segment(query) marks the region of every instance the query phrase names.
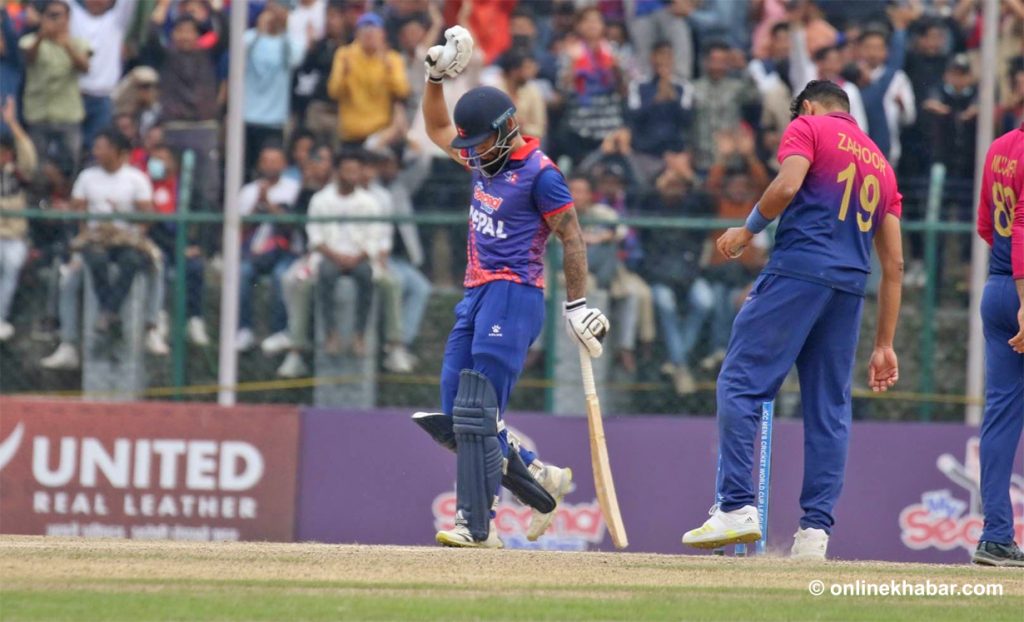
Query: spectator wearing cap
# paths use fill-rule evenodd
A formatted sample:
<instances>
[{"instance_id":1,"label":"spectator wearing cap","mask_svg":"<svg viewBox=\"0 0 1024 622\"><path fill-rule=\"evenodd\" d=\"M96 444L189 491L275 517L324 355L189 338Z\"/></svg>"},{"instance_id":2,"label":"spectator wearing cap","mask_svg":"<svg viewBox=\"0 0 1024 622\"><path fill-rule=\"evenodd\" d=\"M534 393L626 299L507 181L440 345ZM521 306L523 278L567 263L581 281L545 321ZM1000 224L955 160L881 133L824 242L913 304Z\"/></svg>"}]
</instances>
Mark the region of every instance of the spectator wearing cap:
<instances>
[{"instance_id":1,"label":"spectator wearing cap","mask_svg":"<svg viewBox=\"0 0 1024 622\"><path fill-rule=\"evenodd\" d=\"M163 40L162 31L167 23L171 6L170 0L159 0L150 20L150 34L145 55L155 67L159 67L161 120L167 145L180 153L190 149L195 153L196 191L194 195L200 209L211 209L221 202L218 146L220 107L218 100L220 81L218 73L218 60L225 47L225 25L219 12L212 11L208 14L213 29L204 33L200 22L189 12L184 11L172 22L169 39Z\"/></svg>"},{"instance_id":2,"label":"spectator wearing cap","mask_svg":"<svg viewBox=\"0 0 1024 622\"><path fill-rule=\"evenodd\" d=\"M82 123L85 113L78 81L80 75L88 72L90 51L88 43L71 35L69 29L69 6L60 0L47 0L42 9L42 20L38 30L21 38L19 45L26 64L26 71L22 105L23 115L38 153L46 153L50 144L56 142L78 162L82 148Z\"/></svg>"},{"instance_id":3,"label":"spectator wearing cap","mask_svg":"<svg viewBox=\"0 0 1024 622\"><path fill-rule=\"evenodd\" d=\"M970 62L966 54L958 54L951 59L943 75L943 84L934 88L921 107L925 112L932 153L935 159L946 165L948 176L954 178L971 179L974 173L978 108L978 93Z\"/></svg>"},{"instance_id":4,"label":"spectator wearing cap","mask_svg":"<svg viewBox=\"0 0 1024 622\"><path fill-rule=\"evenodd\" d=\"M341 142L351 145L360 145L369 136L385 128L398 129L405 126L404 100L411 94L401 56L389 48L385 38L382 19L374 13L366 13L357 20L356 40L351 44L340 48L335 54L327 89L330 96L338 102L338 131Z\"/></svg>"},{"instance_id":5,"label":"spectator wearing cap","mask_svg":"<svg viewBox=\"0 0 1024 622\"><path fill-rule=\"evenodd\" d=\"M79 77L85 113L82 129L84 150L89 150L95 134L109 125L113 115L111 96L122 74L123 68L122 48L129 23L137 5L130 0L85 0L80 4L73 0L68 3L71 10L70 29L72 36L85 41L89 44L91 52L89 71Z\"/></svg>"},{"instance_id":6,"label":"spectator wearing cap","mask_svg":"<svg viewBox=\"0 0 1024 622\"><path fill-rule=\"evenodd\" d=\"M112 95L115 116L120 115L128 115L135 119L138 125L140 134L144 135L148 130L156 125L160 117L159 90L159 75L156 70L148 66L137 66L119 82Z\"/></svg>"},{"instance_id":7,"label":"spectator wearing cap","mask_svg":"<svg viewBox=\"0 0 1024 622\"><path fill-rule=\"evenodd\" d=\"M304 39L293 39L288 32L288 13L284 7L275 3L268 3L258 17L256 27L245 32L244 39L246 58L244 88L244 113L246 144L245 170L251 171L263 145L271 142L278 144L283 143L284 127L288 120L291 88L291 72L301 63L305 50Z\"/></svg>"}]
</instances>

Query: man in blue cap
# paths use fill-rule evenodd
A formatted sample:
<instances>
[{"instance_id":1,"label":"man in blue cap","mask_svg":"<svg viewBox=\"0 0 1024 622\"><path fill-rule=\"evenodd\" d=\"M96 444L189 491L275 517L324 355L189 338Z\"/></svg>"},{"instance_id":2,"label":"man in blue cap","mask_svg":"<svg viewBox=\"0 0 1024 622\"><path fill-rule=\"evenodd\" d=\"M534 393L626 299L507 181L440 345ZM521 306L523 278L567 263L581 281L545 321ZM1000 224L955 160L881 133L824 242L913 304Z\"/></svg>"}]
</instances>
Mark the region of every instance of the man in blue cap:
<instances>
[{"instance_id":1,"label":"man in blue cap","mask_svg":"<svg viewBox=\"0 0 1024 622\"><path fill-rule=\"evenodd\" d=\"M520 373L529 347L538 336L544 323L543 260L547 239L553 231L563 242L565 279L569 303L564 304L567 332L593 357L599 357L610 323L601 311L586 306L587 263L585 246L569 189L561 172L541 150L537 138L521 135L512 100L494 87L477 87L467 92L456 104L453 125L444 98L442 80L459 76L472 55L473 41L467 30L457 25L445 31L446 44L429 49L426 60L428 79L422 104L427 133L433 142L473 172L464 298L456 307L456 320L445 349L441 385L442 413L416 413L415 421L457 454L457 510L454 529L438 531L436 540L445 546L491 548L503 547L492 520L492 511L501 483L534 510L527 537L534 541L550 523L558 503L571 486L572 471L541 463L534 454L509 435L501 418Z\"/></svg>"},{"instance_id":2,"label":"man in blue cap","mask_svg":"<svg viewBox=\"0 0 1024 622\"><path fill-rule=\"evenodd\" d=\"M404 62L399 54L388 47L382 17L368 11L358 18L354 42L336 50L327 87L328 96L338 101L338 134L343 146L359 147L370 135L387 128L403 130L406 126L404 102L410 93Z\"/></svg>"}]
</instances>

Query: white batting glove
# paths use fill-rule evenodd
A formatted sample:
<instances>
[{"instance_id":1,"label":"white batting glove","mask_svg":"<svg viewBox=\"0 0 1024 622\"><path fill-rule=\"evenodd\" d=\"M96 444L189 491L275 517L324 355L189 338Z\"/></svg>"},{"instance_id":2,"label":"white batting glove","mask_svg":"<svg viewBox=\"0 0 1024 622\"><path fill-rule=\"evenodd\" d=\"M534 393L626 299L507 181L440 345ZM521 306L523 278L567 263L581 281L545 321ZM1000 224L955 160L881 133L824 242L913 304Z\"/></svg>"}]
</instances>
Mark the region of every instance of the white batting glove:
<instances>
[{"instance_id":1,"label":"white batting glove","mask_svg":"<svg viewBox=\"0 0 1024 622\"><path fill-rule=\"evenodd\" d=\"M440 83L445 78L454 78L462 73L470 61L474 48L474 41L468 30L461 26L455 25L445 31L446 44L442 45L435 45L428 50L425 60L428 82Z\"/></svg>"},{"instance_id":2,"label":"white batting glove","mask_svg":"<svg viewBox=\"0 0 1024 622\"><path fill-rule=\"evenodd\" d=\"M599 309L587 307L585 297L574 301L564 303L564 309L563 314L566 320L566 330L570 337L580 343L585 347L592 358L599 358L603 352L602 341L610 329L610 324L606 316Z\"/></svg>"}]
</instances>

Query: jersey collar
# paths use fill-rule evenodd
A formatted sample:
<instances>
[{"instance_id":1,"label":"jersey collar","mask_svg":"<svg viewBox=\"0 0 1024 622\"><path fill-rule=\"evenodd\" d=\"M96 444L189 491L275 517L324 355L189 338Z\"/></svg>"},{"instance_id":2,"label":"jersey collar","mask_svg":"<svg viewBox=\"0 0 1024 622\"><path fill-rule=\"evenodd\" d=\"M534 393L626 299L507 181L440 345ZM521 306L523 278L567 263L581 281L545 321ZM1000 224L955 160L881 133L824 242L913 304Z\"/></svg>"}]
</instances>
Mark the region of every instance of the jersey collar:
<instances>
[{"instance_id":1,"label":"jersey collar","mask_svg":"<svg viewBox=\"0 0 1024 622\"><path fill-rule=\"evenodd\" d=\"M840 118L855 124L857 123L853 116L851 114L844 112L828 112L825 116Z\"/></svg>"},{"instance_id":2,"label":"jersey collar","mask_svg":"<svg viewBox=\"0 0 1024 622\"><path fill-rule=\"evenodd\" d=\"M517 161L525 160L531 153L539 148L540 142L538 138L525 135L523 135L525 144L510 155L510 159Z\"/></svg>"}]
</instances>

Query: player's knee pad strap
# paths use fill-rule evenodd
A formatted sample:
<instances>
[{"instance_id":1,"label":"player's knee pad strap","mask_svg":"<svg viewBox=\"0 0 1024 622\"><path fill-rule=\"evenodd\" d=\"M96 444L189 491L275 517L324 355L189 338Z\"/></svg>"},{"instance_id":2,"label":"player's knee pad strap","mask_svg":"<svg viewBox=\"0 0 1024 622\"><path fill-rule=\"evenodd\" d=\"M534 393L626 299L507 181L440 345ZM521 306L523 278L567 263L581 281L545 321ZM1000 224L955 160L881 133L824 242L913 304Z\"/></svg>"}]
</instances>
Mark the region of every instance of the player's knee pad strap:
<instances>
[{"instance_id":1,"label":"player's knee pad strap","mask_svg":"<svg viewBox=\"0 0 1024 622\"><path fill-rule=\"evenodd\" d=\"M495 391L489 380L481 373L471 370L462 370L453 410L453 425L457 446L457 506L474 539L479 541L487 539L489 531L490 513L497 489L501 481L503 468L503 456L498 436L498 403Z\"/></svg>"},{"instance_id":2,"label":"player's knee pad strap","mask_svg":"<svg viewBox=\"0 0 1024 622\"><path fill-rule=\"evenodd\" d=\"M515 443L511 443L505 471L502 476L502 485L522 502L542 513L547 513L554 510L556 503L554 499L535 479L520 456ZM438 444L454 452L458 452L454 429L453 418L442 413L432 413L418 412L412 416L413 421L428 433Z\"/></svg>"}]
</instances>

